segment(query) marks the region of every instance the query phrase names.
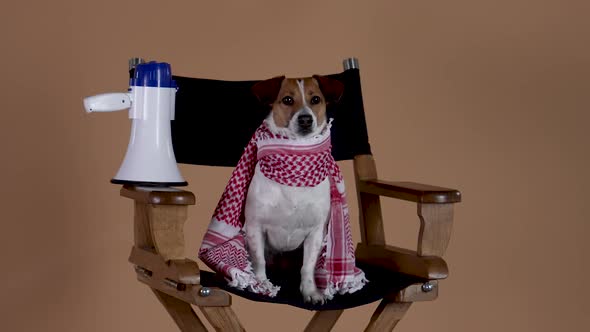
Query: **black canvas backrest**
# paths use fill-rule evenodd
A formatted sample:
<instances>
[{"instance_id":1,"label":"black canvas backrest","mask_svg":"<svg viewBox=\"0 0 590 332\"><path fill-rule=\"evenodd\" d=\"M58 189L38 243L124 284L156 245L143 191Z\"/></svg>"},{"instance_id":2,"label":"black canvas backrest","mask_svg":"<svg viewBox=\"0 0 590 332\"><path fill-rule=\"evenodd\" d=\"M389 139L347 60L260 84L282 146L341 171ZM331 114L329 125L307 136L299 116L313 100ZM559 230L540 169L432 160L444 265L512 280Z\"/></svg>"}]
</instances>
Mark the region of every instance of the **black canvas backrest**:
<instances>
[{"instance_id":1,"label":"black canvas backrest","mask_svg":"<svg viewBox=\"0 0 590 332\"><path fill-rule=\"evenodd\" d=\"M172 123L172 137L174 150L177 162L188 164L218 166L235 166L242 154L245 146L268 113L267 107L259 102L250 89L257 81L226 81L174 76L178 86L176 100L175 119ZM340 102L329 105L327 110L328 118L333 118L332 129L332 154L336 160L348 160L359 154L370 154L370 152L362 98L359 69L348 69L341 73L326 76L340 80L346 86Z\"/></svg>"}]
</instances>

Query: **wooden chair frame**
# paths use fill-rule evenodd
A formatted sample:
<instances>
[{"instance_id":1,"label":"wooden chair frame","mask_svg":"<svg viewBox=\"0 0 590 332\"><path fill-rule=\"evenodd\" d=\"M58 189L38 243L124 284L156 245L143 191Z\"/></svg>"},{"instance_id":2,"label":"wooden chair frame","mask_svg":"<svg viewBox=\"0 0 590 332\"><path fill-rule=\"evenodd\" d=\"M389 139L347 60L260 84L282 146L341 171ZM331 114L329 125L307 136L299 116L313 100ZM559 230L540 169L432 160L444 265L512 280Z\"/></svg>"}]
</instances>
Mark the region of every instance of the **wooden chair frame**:
<instances>
[{"instance_id":1,"label":"wooden chair frame","mask_svg":"<svg viewBox=\"0 0 590 332\"><path fill-rule=\"evenodd\" d=\"M452 228L454 203L462 201L458 190L407 182L389 182L378 179L375 162L371 154L356 155L353 161L360 222L361 240L356 249L356 261L379 266L393 272L415 277L423 282L410 285L399 291L385 296L371 317L365 331L392 331L413 302L435 300L438 295L439 280L447 278L448 268L442 257L449 243ZM183 225L187 218L188 206L196 203L192 192L171 188L151 188L126 185L121 189L121 195L134 200L134 242L129 259L135 268L138 280L151 288L157 298L166 309L181 331L186 332L207 331L206 327L194 312L191 305L196 305L216 331L245 331L231 307L231 295L221 289L202 286L199 267L195 261L185 258ZM416 251L386 245L380 201L381 196L416 202L420 226ZM306 327L306 332L331 330L344 310L325 310L316 312ZM344 69L359 68L356 58L344 59Z\"/></svg>"},{"instance_id":2,"label":"wooden chair frame","mask_svg":"<svg viewBox=\"0 0 590 332\"><path fill-rule=\"evenodd\" d=\"M359 208L361 239L356 251L357 260L380 265L392 271L418 277L423 283L413 284L398 292L386 296L374 312L365 331L392 331L413 302L435 300L438 295L439 280L448 277L448 268L442 257L449 243L452 227L454 203L461 202L460 192L456 190L408 182L389 182L378 179L373 155L359 155L354 158L354 171ZM135 242L128 260L135 266L138 280L149 286L181 330L185 332L208 331L191 306L196 305L216 331L246 331L231 308L231 296L223 290L201 286L198 264L185 258L183 226L187 218L188 205L195 205L195 197L191 192L169 188L148 188L125 186L121 190L121 195L134 200L135 204L134 230ZM386 245L380 201L381 196L416 202L420 226L416 251ZM330 331L344 310L316 311L304 331Z\"/></svg>"}]
</instances>

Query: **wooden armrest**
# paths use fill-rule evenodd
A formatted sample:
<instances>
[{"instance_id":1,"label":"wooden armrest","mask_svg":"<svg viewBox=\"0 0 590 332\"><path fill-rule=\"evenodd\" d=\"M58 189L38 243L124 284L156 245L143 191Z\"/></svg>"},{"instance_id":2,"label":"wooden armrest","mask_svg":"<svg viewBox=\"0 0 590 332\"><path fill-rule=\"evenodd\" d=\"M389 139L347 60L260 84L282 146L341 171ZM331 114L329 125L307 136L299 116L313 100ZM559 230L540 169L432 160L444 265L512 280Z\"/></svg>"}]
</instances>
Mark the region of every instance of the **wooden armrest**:
<instances>
[{"instance_id":1,"label":"wooden armrest","mask_svg":"<svg viewBox=\"0 0 590 332\"><path fill-rule=\"evenodd\" d=\"M358 189L360 192L395 198L420 203L456 203L461 201L461 194L458 190L417 183L409 182L392 182L375 179L368 179L366 180L359 180L358 185Z\"/></svg>"},{"instance_id":2,"label":"wooden armrest","mask_svg":"<svg viewBox=\"0 0 590 332\"><path fill-rule=\"evenodd\" d=\"M124 185L120 191L120 195L142 203L160 205L195 205L195 195L191 192L169 187L143 187Z\"/></svg>"},{"instance_id":3,"label":"wooden armrest","mask_svg":"<svg viewBox=\"0 0 590 332\"><path fill-rule=\"evenodd\" d=\"M404 274L418 277L422 279L435 280L448 278L448 268L446 263L441 257L435 256L420 256L414 251L387 245L371 245L359 243L356 250L356 260L364 263L383 267L391 271L398 272Z\"/></svg>"}]
</instances>

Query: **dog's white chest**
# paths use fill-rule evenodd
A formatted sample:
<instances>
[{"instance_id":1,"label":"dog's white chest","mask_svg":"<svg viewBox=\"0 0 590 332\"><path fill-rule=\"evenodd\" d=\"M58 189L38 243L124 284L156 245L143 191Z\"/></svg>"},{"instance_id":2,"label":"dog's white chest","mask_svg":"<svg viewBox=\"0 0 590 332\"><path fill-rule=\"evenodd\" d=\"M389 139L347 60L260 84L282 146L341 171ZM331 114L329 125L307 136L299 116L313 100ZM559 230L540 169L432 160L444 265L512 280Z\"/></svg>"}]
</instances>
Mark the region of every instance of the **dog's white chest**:
<instances>
[{"instance_id":1,"label":"dog's white chest","mask_svg":"<svg viewBox=\"0 0 590 332\"><path fill-rule=\"evenodd\" d=\"M269 179L264 176L257 164L256 169L248 190L245 208L245 228L253 227L257 228L265 234L269 244L274 250L285 251L293 250L300 246L310 232L320 227L325 227L330 211L330 185L328 177L315 187L295 187L280 184Z\"/></svg>"}]
</instances>

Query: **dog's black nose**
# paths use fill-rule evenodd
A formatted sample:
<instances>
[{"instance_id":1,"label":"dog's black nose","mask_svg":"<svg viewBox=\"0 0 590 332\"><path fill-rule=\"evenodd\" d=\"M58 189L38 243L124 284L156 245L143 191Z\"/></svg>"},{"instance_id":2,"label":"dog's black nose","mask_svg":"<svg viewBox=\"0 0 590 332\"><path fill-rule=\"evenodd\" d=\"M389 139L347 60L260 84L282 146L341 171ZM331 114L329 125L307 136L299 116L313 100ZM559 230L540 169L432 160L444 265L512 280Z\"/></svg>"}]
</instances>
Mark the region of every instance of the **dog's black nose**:
<instances>
[{"instance_id":1,"label":"dog's black nose","mask_svg":"<svg viewBox=\"0 0 590 332\"><path fill-rule=\"evenodd\" d=\"M313 123L313 119L311 115L305 114L303 115L301 115L297 117L298 124L301 128L305 128L306 129L311 127Z\"/></svg>"}]
</instances>

